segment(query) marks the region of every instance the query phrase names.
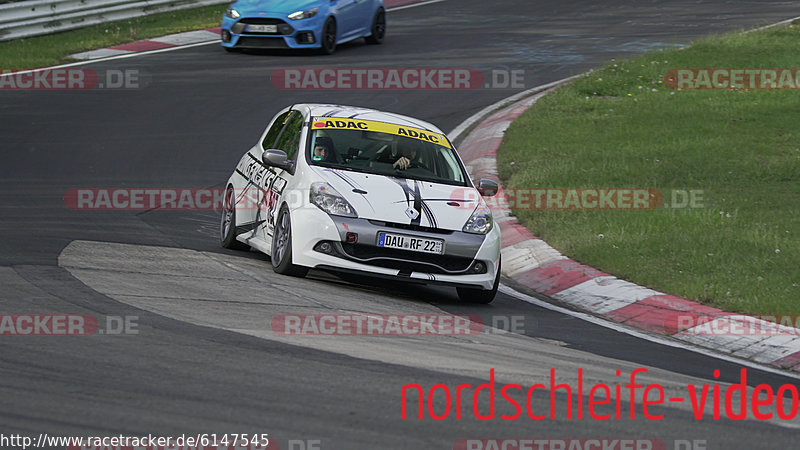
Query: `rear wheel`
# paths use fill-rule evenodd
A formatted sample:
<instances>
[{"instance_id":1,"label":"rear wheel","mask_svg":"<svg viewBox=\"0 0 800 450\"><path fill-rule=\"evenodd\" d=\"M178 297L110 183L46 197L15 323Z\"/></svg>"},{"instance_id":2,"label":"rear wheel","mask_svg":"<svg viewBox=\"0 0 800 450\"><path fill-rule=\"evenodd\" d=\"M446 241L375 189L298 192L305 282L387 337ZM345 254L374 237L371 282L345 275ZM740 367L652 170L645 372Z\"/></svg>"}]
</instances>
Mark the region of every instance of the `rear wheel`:
<instances>
[{"instance_id":1,"label":"rear wheel","mask_svg":"<svg viewBox=\"0 0 800 450\"><path fill-rule=\"evenodd\" d=\"M280 210L273 232L273 236L271 252L271 261L274 271L280 274L300 277L304 277L308 273L308 268L292 264L292 239L290 214L288 208L284 205Z\"/></svg>"},{"instance_id":2,"label":"rear wheel","mask_svg":"<svg viewBox=\"0 0 800 450\"><path fill-rule=\"evenodd\" d=\"M226 189L220 223L220 243L222 247L235 250L245 250L249 249L249 245L241 242L236 239L236 219L235 196L235 191L231 185Z\"/></svg>"},{"instance_id":3,"label":"rear wheel","mask_svg":"<svg viewBox=\"0 0 800 450\"><path fill-rule=\"evenodd\" d=\"M386 31L386 21L385 12L381 7L376 13L373 22L371 30L372 34L366 37L365 41L369 44L377 45L382 43L384 39Z\"/></svg>"},{"instance_id":4,"label":"rear wheel","mask_svg":"<svg viewBox=\"0 0 800 450\"><path fill-rule=\"evenodd\" d=\"M498 263L497 273L492 288L487 290L476 288L457 288L457 292L459 297L463 302L477 304L487 304L492 302L496 295L499 286L500 276L500 264Z\"/></svg>"},{"instance_id":5,"label":"rear wheel","mask_svg":"<svg viewBox=\"0 0 800 450\"><path fill-rule=\"evenodd\" d=\"M328 18L324 25L322 34L321 45L320 53L328 55L334 53L336 46L337 39L336 38L337 28L335 20L332 18Z\"/></svg>"}]
</instances>

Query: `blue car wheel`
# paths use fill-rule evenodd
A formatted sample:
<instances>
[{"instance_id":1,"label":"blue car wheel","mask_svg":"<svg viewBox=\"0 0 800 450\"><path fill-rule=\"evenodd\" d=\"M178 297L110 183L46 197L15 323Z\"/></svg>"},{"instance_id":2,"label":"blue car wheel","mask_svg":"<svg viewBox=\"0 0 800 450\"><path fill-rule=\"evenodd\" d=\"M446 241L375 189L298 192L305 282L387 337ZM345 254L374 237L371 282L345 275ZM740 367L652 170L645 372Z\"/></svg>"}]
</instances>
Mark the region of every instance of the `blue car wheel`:
<instances>
[{"instance_id":1,"label":"blue car wheel","mask_svg":"<svg viewBox=\"0 0 800 450\"><path fill-rule=\"evenodd\" d=\"M377 45L382 43L384 39L386 31L386 20L384 8L380 8L376 13L374 17L371 29L372 34L366 37L365 41L369 44Z\"/></svg>"},{"instance_id":2,"label":"blue car wheel","mask_svg":"<svg viewBox=\"0 0 800 450\"><path fill-rule=\"evenodd\" d=\"M335 51L336 47L337 37L337 26L335 20L332 18L328 18L325 23L322 33L321 40L321 53L327 55L331 54Z\"/></svg>"}]
</instances>

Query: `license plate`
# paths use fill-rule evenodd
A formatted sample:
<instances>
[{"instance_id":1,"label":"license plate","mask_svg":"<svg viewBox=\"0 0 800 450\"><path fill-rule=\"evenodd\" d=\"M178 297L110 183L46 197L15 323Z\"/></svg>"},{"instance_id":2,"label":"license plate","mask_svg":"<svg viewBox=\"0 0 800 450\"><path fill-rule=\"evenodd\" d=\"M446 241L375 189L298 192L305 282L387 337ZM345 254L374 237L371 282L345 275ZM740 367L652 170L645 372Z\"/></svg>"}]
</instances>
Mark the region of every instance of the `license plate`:
<instances>
[{"instance_id":1,"label":"license plate","mask_svg":"<svg viewBox=\"0 0 800 450\"><path fill-rule=\"evenodd\" d=\"M277 32L277 25L260 25L250 24L246 26L246 31L252 32L273 33Z\"/></svg>"},{"instance_id":2,"label":"license plate","mask_svg":"<svg viewBox=\"0 0 800 450\"><path fill-rule=\"evenodd\" d=\"M444 248L444 240L422 238L399 234L383 232L378 232L378 247L400 249L424 253L443 254Z\"/></svg>"}]
</instances>

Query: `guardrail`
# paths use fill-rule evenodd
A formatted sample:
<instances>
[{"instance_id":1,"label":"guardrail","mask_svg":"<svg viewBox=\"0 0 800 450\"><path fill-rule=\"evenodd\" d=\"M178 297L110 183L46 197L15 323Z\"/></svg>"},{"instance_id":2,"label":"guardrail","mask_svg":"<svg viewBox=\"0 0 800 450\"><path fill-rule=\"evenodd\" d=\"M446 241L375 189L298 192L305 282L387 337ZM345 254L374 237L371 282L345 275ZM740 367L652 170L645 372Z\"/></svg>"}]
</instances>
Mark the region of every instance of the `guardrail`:
<instances>
[{"instance_id":1,"label":"guardrail","mask_svg":"<svg viewBox=\"0 0 800 450\"><path fill-rule=\"evenodd\" d=\"M127 19L157 13L210 5L229 3L233 0L29 0L7 3L0 3L0 41L46 34L114 21Z\"/></svg>"}]
</instances>

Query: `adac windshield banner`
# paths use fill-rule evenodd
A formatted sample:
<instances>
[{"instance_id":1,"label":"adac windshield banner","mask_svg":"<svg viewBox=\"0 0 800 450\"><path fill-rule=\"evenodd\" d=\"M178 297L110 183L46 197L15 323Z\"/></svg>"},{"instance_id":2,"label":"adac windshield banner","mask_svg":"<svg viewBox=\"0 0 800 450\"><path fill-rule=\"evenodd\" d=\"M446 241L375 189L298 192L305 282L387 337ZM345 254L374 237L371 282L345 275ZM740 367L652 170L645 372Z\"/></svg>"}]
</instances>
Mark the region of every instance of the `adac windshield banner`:
<instances>
[{"instance_id":1,"label":"adac windshield banner","mask_svg":"<svg viewBox=\"0 0 800 450\"><path fill-rule=\"evenodd\" d=\"M408 127L384 122L343 118L321 117L314 117L312 120L312 129L344 129L370 131L392 134L400 136L412 138L439 145L448 148L452 148L448 140L441 134L413 127Z\"/></svg>"}]
</instances>

